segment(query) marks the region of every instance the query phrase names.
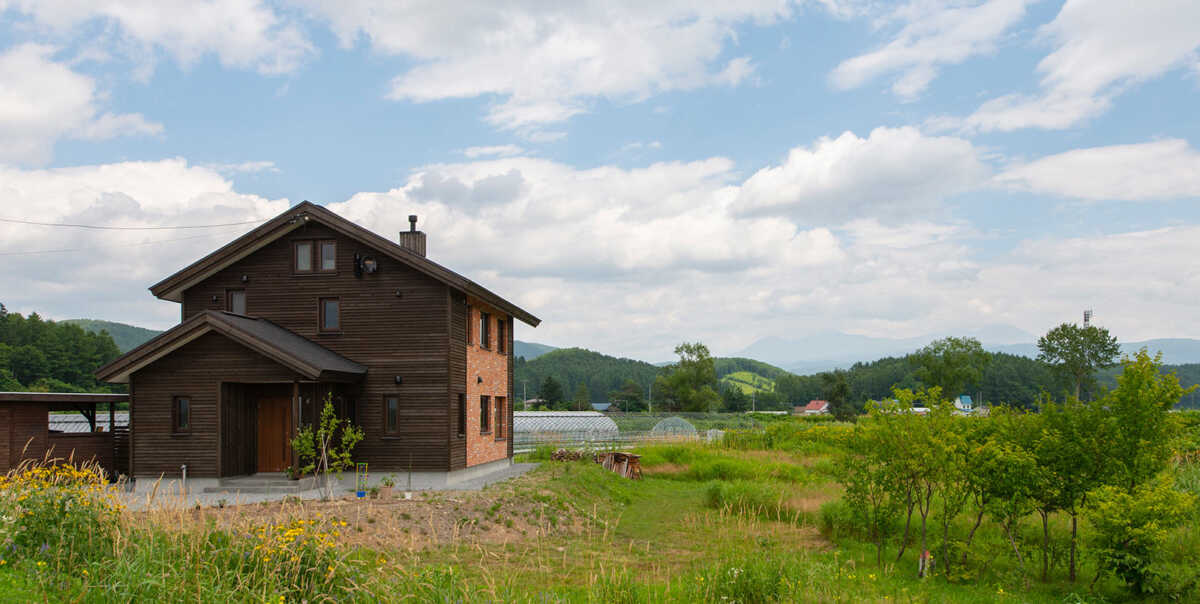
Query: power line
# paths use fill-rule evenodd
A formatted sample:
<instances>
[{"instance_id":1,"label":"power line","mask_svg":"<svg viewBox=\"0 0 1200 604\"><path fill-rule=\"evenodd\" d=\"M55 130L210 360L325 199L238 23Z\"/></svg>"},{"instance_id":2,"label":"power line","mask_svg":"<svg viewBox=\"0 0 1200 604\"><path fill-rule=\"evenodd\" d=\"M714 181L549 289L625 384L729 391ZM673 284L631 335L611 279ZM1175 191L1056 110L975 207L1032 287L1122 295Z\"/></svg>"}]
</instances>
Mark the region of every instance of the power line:
<instances>
[{"instance_id":1,"label":"power line","mask_svg":"<svg viewBox=\"0 0 1200 604\"><path fill-rule=\"evenodd\" d=\"M98 230L116 230L123 231L156 230L195 229L237 226L262 223L261 220L218 224L202 225L158 226L135 227L127 226L110 226L67 223L54 223L30 221L0 217L0 222L4 222L37 226L78 228Z\"/></svg>"},{"instance_id":2,"label":"power line","mask_svg":"<svg viewBox=\"0 0 1200 604\"><path fill-rule=\"evenodd\" d=\"M6 252L0 252L0 256L20 256L59 253L98 251L102 248L92 247L90 248L74 248L30 251ZM207 234L191 236L187 237L158 240L135 243L123 244L124 247L129 247L151 245L222 236L225 236L231 233L211 233Z\"/></svg>"}]
</instances>

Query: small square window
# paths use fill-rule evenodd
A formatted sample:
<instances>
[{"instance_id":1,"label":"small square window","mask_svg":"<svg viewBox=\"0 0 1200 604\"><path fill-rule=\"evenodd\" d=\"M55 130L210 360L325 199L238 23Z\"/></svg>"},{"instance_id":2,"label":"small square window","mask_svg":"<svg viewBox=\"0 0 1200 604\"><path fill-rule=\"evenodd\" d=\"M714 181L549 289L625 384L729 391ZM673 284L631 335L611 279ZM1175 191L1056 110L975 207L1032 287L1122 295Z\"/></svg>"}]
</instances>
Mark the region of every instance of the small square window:
<instances>
[{"instance_id":1,"label":"small square window","mask_svg":"<svg viewBox=\"0 0 1200 604\"><path fill-rule=\"evenodd\" d=\"M320 243L320 270L324 272L336 271L336 242L332 241L324 241Z\"/></svg>"},{"instance_id":2,"label":"small square window","mask_svg":"<svg viewBox=\"0 0 1200 604\"><path fill-rule=\"evenodd\" d=\"M340 330L340 302L339 298L322 298L320 301L320 330L328 332Z\"/></svg>"},{"instance_id":3,"label":"small square window","mask_svg":"<svg viewBox=\"0 0 1200 604\"><path fill-rule=\"evenodd\" d=\"M312 243L309 241L303 241L295 243L295 272L311 272L313 268L312 265Z\"/></svg>"},{"instance_id":4,"label":"small square window","mask_svg":"<svg viewBox=\"0 0 1200 604\"><path fill-rule=\"evenodd\" d=\"M226 310L232 313L242 315L246 315L246 292L241 289L235 289L233 290L227 290L227 301Z\"/></svg>"},{"instance_id":5,"label":"small square window","mask_svg":"<svg viewBox=\"0 0 1200 604\"><path fill-rule=\"evenodd\" d=\"M176 433L186 433L190 432L190 397L176 396L173 400L173 431Z\"/></svg>"},{"instance_id":6,"label":"small square window","mask_svg":"<svg viewBox=\"0 0 1200 604\"><path fill-rule=\"evenodd\" d=\"M490 433L491 429L490 398L489 396L480 396L480 430L481 434Z\"/></svg>"},{"instance_id":7,"label":"small square window","mask_svg":"<svg viewBox=\"0 0 1200 604\"><path fill-rule=\"evenodd\" d=\"M385 410L385 432L388 434L396 434L398 430L399 402L399 398L395 396L385 397L384 412Z\"/></svg>"}]
</instances>

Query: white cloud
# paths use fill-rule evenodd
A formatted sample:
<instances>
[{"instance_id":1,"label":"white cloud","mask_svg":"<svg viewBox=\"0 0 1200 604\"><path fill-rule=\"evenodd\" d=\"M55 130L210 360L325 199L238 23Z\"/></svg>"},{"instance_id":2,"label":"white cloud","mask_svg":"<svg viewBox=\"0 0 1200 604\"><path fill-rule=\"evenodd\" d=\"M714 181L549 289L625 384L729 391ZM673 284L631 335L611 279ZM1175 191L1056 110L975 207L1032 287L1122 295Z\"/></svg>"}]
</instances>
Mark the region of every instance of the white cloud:
<instances>
[{"instance_id":1,"label":"white cloud","mask_svg":"<svg viewBox=\"0 0 1200 604\"><path fill-rule=\"evenodd\" d=\"M716 85L738 85L753 74L753 65L746 57L727 58L722 55L735 39L734 28L745 23L768 24L791 15L790 0L758 0L736 3L701 3L677 1L617 4L594 0L553 3L453 2L429 5L371 0L298 0L318 16L327 20L344 45L353 45L361 36L379 53L411 57L417 65L393 79L390 97L418 102L496 95L485 119L499 128L512 129L562 121L587 110L590 101L598 98L634 103L660 92Z\"/></svg>"},{"instance_id":2,"label":"white cloud","mask_svg":"<svg viewBox=\"0 0 1200 604\"><path fill-rule=\"evenodd\" d=\"M297 24L281 15L274 5L258 0L158 0L151 2L132 0L103 0L82 3L72 0L9 0L7 8L30 16L40 27L62 36L81 34L100 37L106 50L125 49L135 60L146 61L145 53L154 48L161 49L185 66L196 62L205 55L212 54L225 66L254 69L263 74L290 73L316 52Z\"/></svg>"},{"instance_id":3,"label":"white cloud","mask_svg":"<svg viewBox=\"0 0 1200 604\"><path fill-rule=\"evenodd\" d=\"M1070 127L1107 111L1115 98L1130 87L1151 79L1196 60L1195 53L1200 41L1200 4L1191 0L1167 0L1141 3L1068 0L1054 20L1041 28L1039 36L1053 43L1055 49L1038 64L1037 70L1041 75L1041 93L1034 95L1010 94L989 100L963 122L966 129L980 131L1007 131L1025 128L1061 129Z\"/></svg>"},{"instance_id":4,"label":"white cloud","mask_svg":"<svg viewBox=\"0 0 1200 604\"><path fill-rule=\"evenodd\" d=\"M1147 143L1078 149L1041 158L1027 164L1012 167L995 177L996 184L1006 188L1092 200L1155 200L1200 197L1200 154L1183 139L1170 139Z\"/></svg>"},{"instance_id":5,"label":"white cloud","mask_svg":"<svg viewBox=\"0 0 1200 604\"><path fill-rule=\"evenodd\" d=\"M893 94L905 99L914 99L927 88L941 66L959 64L974 56L994 52L998 42L1004 34L1024 17L1029 0L989 0L983 3L943 2L914 2L901 6L881 21L883 25L898 22L904 24L892 40L881 48L843 61L831 72L831 80L836 87L843 89L855 88L887 73L899 72L899 76L892 84Z\"/></svg>"},{"instance_id":6,"label":"white cloud","mask_svg":"<svg viewBox=\"0 0 1200 604\"><path fill-rule=\"evenodd\" d=\"M836 138L823 137L810 147L794 147L781 165L762 169L749 178L741 189L734 208L740 213L750 215L780 214L792 216L798 221L845 220L865 216L903 218L922 217L938 210L946 197L972 188L986 177L988 169L971 143L961 138L928 136L911 127L897 128L876 128L864 139L848 131Z\"/></svg>"},{"instance_id":7,"label":"white cloud","mask_svg":"<svg viewBox=\"0 0 1200 604\"><path fill-rule=\"evenodd\" d=\"M8 284L1 299L11 310L36 311L55 318L89 317L104 318L161 328L179 321L177 305L156 301L145 288L254 227L250 225L197 230L103 231L21 225L0 222L0 283ZM286 209L290 202L237 193L230 182L208 168L190 166L180 158L151 162L132 162L43 170L27 170L0 167L0 199L4 199L3 217L42 222L126 226L201 225L264 220ZM43 253L52 250L74 250L69 252Z\"/></svg>"},{"instance_id":8,"label":"white cloud","mask_svg":"<svg viewBox=\"0 0 1200 604\"><path fill-rule=\"evenodd\" d=\"M470 159L488 156L496 156L505 157L522 154L524 151L520 146L509 144L508 145L486 146L474 146L466 148L462 151L463 155Z\"/></svg>"},{"instance_id":9,"label":"white cloud","mask_svg":"<svg viewBox=\"0 0 1200 604\"><path fill-rule=\"evenodd\" d=\"M103 98L92 78L75 72L66 66L53 60L54 49L46 45L25 44L10 49L0 55L0 163L43 164L51 160L55 143L62 138L72 138L96 140L125 135L160 134L162 125L146 120L141 114L122 114L102 113L101 105Z\"/></svg>"}]
</instances>

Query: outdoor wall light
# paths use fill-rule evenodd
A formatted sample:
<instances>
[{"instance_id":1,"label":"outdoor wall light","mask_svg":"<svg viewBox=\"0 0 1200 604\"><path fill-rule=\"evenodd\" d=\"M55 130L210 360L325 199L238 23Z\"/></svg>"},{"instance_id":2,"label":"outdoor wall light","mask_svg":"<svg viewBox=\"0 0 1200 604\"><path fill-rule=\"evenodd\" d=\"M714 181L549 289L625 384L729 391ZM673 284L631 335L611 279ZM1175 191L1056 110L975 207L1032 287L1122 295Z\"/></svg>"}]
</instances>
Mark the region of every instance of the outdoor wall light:
<instances>
[{"instance_id":1,"label":"outdoor wall light","mask_svg":"<svg viewBox=\"0 0 1200 604\"><path fill-rule=\"evenodd\" d=\"M398 298L402 298L403 294L402 290L398 288L398 289L395 290L395 296Z\"/></svg>"},{"instance_id":2,"label":"outdoor wall light","mask_svg":"<svg viewBox=\"0 0 1200 604\"><path fill-rule=\"evenodd\" d=\"M395 384L400 385L403 383L403 377L398 375L394 377L394 380Z\"/></svg>"},{"instance_id":3,"label":"outdoor wall light","mask_svg":"<svg viewBox=\"0 0 1200 604\"><path fill-rule=\"evenodd\" d=\"M247 274L243 274L241 277L241 282L243 283L247 283L249 280L249 278Z\"/></svg>"},{"instance_id":4,"label":"outdoor wall light","mask_svg":"<svg viewBox=\"0 0 1200 604\"><path fill-rule=\"evenodd\" d=\"M213 295L211 299L211 302L215 304L216 303L219 301L219 297L217 295Z\"/></svg>"},{"instance_id":5,"label":"outdoor wall light","mask_svg":"<svg viewBox=\"0 0 1200 604\"><path fill-rule=\"evenodd\" d=\"M481 376L477 376L477 383L483 383L483 380Z\"/></svg>"}]
</instances>

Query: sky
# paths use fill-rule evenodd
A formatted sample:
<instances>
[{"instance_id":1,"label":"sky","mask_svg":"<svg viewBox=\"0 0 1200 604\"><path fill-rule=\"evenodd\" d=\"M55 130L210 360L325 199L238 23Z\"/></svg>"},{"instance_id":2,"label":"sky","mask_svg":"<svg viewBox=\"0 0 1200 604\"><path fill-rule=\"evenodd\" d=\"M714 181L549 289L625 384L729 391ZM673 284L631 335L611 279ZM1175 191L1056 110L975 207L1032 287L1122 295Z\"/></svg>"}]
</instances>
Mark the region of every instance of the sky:
<instances>
[{"instance_id":1,"label":"sky","mask_svg":"<svg viewBox=\"0 0 1200 604\"><path fill-rule=\"evenodd\" d=\"M890 338L981 332L1016 341L1080 317L1086 307L1121 340L1200 336L1200 26L1200 3L1190 0L1144 2L764 0L729 2L470 2L178 0L0 0L0 300L9 310L57 319L92 317L163 329L178 323L178 306L154 298L145 288L303 199L319 203L379 233L394 237L415 213L428 237L430 258L490 288L543 319L539 328L518 325L516 338L661 362L680 341L704 341L716 354L731 355L764 337L802 338L833 331ZM121 230L31 225L13 221L117 227Z\"/></svg>"}]
</instances>

